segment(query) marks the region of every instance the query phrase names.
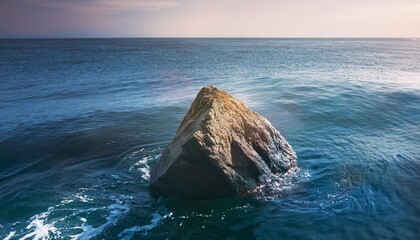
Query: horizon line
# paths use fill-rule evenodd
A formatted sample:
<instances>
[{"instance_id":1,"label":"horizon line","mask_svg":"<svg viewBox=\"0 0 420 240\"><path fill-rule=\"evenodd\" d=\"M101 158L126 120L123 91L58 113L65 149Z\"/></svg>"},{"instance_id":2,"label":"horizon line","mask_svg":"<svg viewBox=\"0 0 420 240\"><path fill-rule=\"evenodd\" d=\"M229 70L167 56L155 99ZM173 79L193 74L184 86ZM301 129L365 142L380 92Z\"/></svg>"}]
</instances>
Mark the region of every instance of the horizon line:
<instances>
[{"instance_id":1,"label":"horizon line","mask_svg":"<svg viewBox=\"0 0 420 240\"><path fill-rule=\"evenodd\" d=\"M64 40L69 39L67 40L75 39L73 40L80 39L344 39L342 40L349 39L384 39L393 40L391 39L400 40L404 39L407 40L420 40L420 37L237 37L233 36L223 37L216 36L206 37L181 37L159 36L161 37L155 36L147 36L145 37L0 37L0 40L49 40L60 39Z\"/></svg>"}]
</instances>

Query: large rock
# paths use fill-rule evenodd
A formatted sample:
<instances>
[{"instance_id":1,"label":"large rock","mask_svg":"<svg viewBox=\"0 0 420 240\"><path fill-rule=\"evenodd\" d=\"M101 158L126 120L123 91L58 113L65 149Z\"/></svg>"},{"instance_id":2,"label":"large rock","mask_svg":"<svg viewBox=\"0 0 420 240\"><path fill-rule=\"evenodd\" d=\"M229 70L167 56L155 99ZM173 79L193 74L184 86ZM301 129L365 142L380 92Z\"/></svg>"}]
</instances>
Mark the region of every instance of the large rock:
<instances>
[{"instance_id":1,"label":"large rock","mask_svg":"<svg viewBox=\"0 0 420 240\"><path fill-rule=\"evenodd\" d=\"M209 86L201 89L182 122L173 140L164 151L161 157L153 167L151 171L150 186L156 192L164 196L174 196L184 198L204 198L246 194L251 192L259 185L266 185L297 165L296 155L283 136L271 125L269 121L257 113L249 109L245 104L213 86Z\"/></svg>"}]
</instances>

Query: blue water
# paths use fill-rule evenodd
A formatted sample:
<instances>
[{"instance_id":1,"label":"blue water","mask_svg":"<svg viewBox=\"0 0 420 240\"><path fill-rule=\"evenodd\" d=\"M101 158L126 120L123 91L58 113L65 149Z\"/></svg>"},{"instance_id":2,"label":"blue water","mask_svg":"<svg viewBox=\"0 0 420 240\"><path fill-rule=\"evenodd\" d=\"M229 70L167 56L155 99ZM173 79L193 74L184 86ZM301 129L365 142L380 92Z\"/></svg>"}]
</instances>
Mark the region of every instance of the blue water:
<instances>
[{"instance_id":1,"label":"blue water","mask_svg":"<svg viewBox=\"0 0 420 240\"><path fill-rule=\"evenodd\" d=\"M0 238L11 239L340 239L420 239L420 41L413 39L87 39L83 40L0 40ZM300 171L286 180L274 195L249 198L227 198L197 201L158 198L150 195L148 187L149 171L173 136L189 106L200 88L210 84L227 91L270 120L286 138L297 153Z\"/></svg>"}]
</instances>

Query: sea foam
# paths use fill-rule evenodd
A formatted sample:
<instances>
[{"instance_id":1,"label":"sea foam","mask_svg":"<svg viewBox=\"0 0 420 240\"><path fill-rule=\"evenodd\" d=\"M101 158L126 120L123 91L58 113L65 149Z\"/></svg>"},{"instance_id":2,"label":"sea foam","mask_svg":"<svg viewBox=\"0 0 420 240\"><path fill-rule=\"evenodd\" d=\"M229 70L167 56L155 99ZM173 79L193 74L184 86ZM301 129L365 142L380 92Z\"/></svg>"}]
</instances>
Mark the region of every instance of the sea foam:
<instances>
[{"instance_id":1,"label":"sea foam","mask_svg":"<svg viewBox=\"0 0 420 240\"><path fill-rule=\"evenodd\" d=\"M126 229L118 235L119 238L123 240L127 240L131 239L136 232L139 232L144 231L144 235L147 235L147 231L148 231L158 226L160 222L164 219L172 216L172 212L163 216L161 214L157 213L153 214L153 216L150 224L142 226L136 226Z\"/></svg>"}]
</instances>

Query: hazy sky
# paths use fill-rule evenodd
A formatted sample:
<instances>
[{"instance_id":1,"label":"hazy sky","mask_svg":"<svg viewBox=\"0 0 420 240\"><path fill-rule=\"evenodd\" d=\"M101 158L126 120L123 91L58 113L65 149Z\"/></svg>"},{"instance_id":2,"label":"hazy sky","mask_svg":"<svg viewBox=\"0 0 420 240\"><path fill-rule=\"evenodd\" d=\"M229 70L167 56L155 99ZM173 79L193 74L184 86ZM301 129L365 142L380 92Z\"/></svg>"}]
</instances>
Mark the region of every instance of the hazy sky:
<instances>
[{"instance_id":1,"label":"hazy sky","mask_svg":"<svg viewBox=\"0 0 420 240\"><path fill-rule=\"evenodd\" d=\"M410 37L415 38L420 36L420 0L258 0L99 0L0 0L0 38L9 37Z\"/></svg>"}]
</instances>

